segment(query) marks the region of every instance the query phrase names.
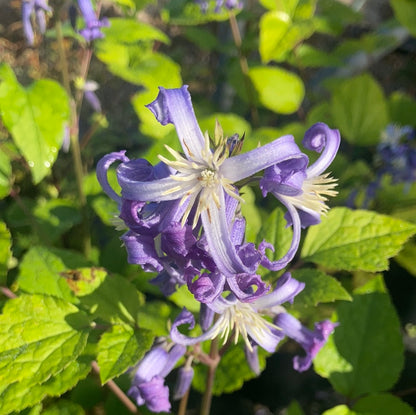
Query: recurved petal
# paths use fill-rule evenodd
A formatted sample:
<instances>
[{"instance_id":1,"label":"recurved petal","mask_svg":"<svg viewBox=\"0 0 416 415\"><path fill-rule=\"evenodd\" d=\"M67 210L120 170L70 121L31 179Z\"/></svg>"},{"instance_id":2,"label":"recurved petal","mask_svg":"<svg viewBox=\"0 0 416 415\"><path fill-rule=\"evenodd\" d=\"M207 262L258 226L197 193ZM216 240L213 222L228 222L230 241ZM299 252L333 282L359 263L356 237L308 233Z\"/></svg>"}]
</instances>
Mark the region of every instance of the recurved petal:
<instances>
[{"instance_id":1,"label":"recurved petal","mask_svg":"<svg viewBox=\"0 0 416 415\"><path fill-rule=\"evenodd\" d=\"M155 116L158 121L163 125L170 123L174 124L185 155L189 159L201 158L201 151L204 147L204 138L196 119L192 104L191 97L187 89L188 85L185 85L177 89L166 89L159 86L159 93L156 99L147 106Z\"/></svg>"},{"instance_id":2,"label":"recurved petal","mask_svg":"<svg viewBox=\"0 0 416 415\"><path fill-rule=\"evenodd\" d=\"M308 177L316 177L325 171L332 162L336 155L340 144L340 134L338 130L330 129L325 123L316 123L306 131L303 141L304 148L318 152L323 152L315 163L308 167L307 172Z\"/></svg>"}]
</instances>

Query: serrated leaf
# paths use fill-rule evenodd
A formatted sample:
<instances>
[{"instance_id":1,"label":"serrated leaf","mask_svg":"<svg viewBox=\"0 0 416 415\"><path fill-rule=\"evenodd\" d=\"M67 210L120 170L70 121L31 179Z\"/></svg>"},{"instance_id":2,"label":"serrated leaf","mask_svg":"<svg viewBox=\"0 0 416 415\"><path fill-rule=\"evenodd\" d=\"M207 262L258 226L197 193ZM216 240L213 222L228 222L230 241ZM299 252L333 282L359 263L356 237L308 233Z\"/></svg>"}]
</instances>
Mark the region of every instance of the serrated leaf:
<instances>
[{"instance_id":1,"label":"serrated leaf","mask_svg":"<svg viewBox=\"0 0 416 415\"><path fill-rule=\"evenodd\" d=\"M89 329L89 319L73 305L60 299L48 296L32 295L22 295L15 299L7 301L0 317L0 336L3 340L0 344L0 386L2 390L15 382L28 381L27 386L39 384L63 370L80 355L86 345Z\"/></svg>"},{"instance_id":2,"label":"serrated leaf","mask_svg":"<svg viewBox=\"0 0 416 415\"><path fill-rule=\"evenodd\" d=\"M122 374L135 365L144 355L150 348L153 342L154 336L149 330L139 329L135 329L126 325L114 325L110 331L102 335L98 345L98 353L97 360L100 370L100 377L102 385L113 378Z\"/></svg>"},{"instance_id":3,"label":"serrated leaf","mask_svg":"<svg viewBox=\"0 0 416 415\"><path fill-rule=\"evenodd\" d=\"M8 269L8 265L12 255L11 252L11 235L5 223L0 221L0 282L3 284L5 280Z\"/></svg>"},{"instance_id":4,"label":"serrated leaf","mask_svg":"<svg viewBox=\"0 0 416 415\"><path fill-rule=\"evenodd\" d=\"M57 402L46 408L41 414L44 415L84 415L85 413L84 409L78 404L68 400L62 399Z\"/></svg>"},{"instance_id":5,"label":"serrated leaf","mask_svg":"<svg viewBox=\"0 0 416 415\"><path fill-rule=\"evenodd\" d=\"M169 320L173 321L177 314L177 310L175 310L174 315L172 309L169 305L164 302L160 301L151 301L141 306L138 316L138 320L141 328L147 329L152 331L156 336L165 336L169 334L168 327L168 322Z\"/></svg>"},{"instance_id":6,"label":"serrated leaf","mask_svg":"<svg viewBox=\"0 0 416 415\"><path fill-rule=\"evenodd\" d=\"M4 389L0 391L1 400L0 413L2 415L8 414L14 411L18 411L36 404L48 396L52 397L61 395L65 392L72 388L82 379L86 377L91 370L90 360L79 355L78 359L73 361L59 373L40 384L32 385L30 378L7 385ZM31 411L28 415L32 415Z\"/></svg>"},{"instance_id":7,"label":"serrated leaf","mask_svg":"<svg viewBox=\"0 0 416 415\"><path fill-rule=\"evenodd\" d=\"M305 283L305 288L296 296L294 305L298 308L305 307L313 307L320 303L324 303L333 302L337 300L342 300L351 301L352 299L350 295L342 286L338 280L318 270L305 268L292 271L292 277L297 280Z\"/></svg>"},{"instance_id":8,"label":"serrated leaf","mask_svg":"<svg viewBox=\"0 0 416 415\"><path fill-rule=\"evenodd\" d=\"M386 291L382 278L377 276L353 295L353 302L343 302L338 304L334 318L340 323L333 335L314 360L315 372L328 379L336 390L351 399L369 393L379 392L389 389L397 380L402 368L404 360L403 354L404 350L400 330L400 323L395 310Z\"/></svg>"},{"instance_id":9,"label":"serrated leaf","mask_svg":"<svg viewBox=\"0 0 416 415\"><path fill-rule=\"evenodd\" d=\"M18 83L12 70L6 65L1 65L0 70L0 106L1 114L4 124L11 134L19 150L26 160L31 170L33 181L37 185L49 172L51 167L55 161L64 136L64 128L69 118L69 102L66 92L57 82L45 79L34 82L31 86L25 89Z\"/></svg>"},{"instance_id":10,"label":"serrated leaf","mask_svg":"<svg viewBox=\"0 0 416 415\"><path fill-rule=\"evenodd\" d=\"M133 326L140 323L137 320L140 307L144 301L143 295L129 281L122 277L117 275L109 275L104 269L96 268L86 268L84 269L79 269L75 279L68 281L70 287L78 297L82 305L88 308L94 317L99 317L109 322L114 323L124 322Z\"/></svg>"},{"instance_id":11,"label":"serrated leaf","mask_svg":"<svg viewBox=\"0 0 416 415\"><path fill-rule=\"evenodd\" d=\"M386 127L389 122L389 118L386 99L382 90L378 83L369 74L365 74L343 81L338 81L331 102L331 113L334 124L339 128L343 137L351 143L362 146L378 144L382 130Z\"/></svg>"},{"instance_id":12,"label":"serrated leaf","mask_svg":"<svg viewBox=\"0 0 416 415\"><path fill-rule=\"evenodd\" d=\"M335 269L352 271L361 270L372 272L382 271L388 269L388 259L397 254L408 238L416 233L416 225L370 211L359 210L353 211L346 208L335 208L330 210L328 216L323 218L320 224L309 228L302 250L301 256L304 261L309 261Z\"/></svg>"},{"instance_id":13,"label":"serrated leaf","mask_svg":"<svg viewBox=\"0 0 416 415\"><path fill-rule=\"evenodd\" d=\"M73 302L76 298L71 291L65 278L62 274L67 268L63 261L55 254L45 247L39 246L35 246L28 251L24 256L20 264L18 277L16 282L19 288L27 293L38 294L43 294L50 295Z\"/></svg>"},{"instance_id":14,"label":"serrated leaf","mask_svg":"<svg viewBox=\"0 0 416 415\"><path fill-rule=\"evenodd\" d=\"M12 171L10 159L6 153L0 150L0 199L1 199L9 195L11 189L12 181L11 177L12 175Z\"/></svg>"},{"instance_id":15,"label":"serrated leaf","mask_svg":"<svg viewBox=\"0 0 416 415\"><path fill-rule=\"evenodd\" d=\"M224 393L229 393L237 390L241 388L244 382L257 376L248 366L244 351L242 345L236 345L229 349L222 357L215 374L215 381L213 387L213 394L218 396ZM195 389L201 392L204 392L206 387L206 379L207 367L204 365L198 365L194 367L195 370L192 385ZM259 361L260 369L263 370L266 363L266 353L263 349L259 348Z\"/></svg>"},{"instance_id":16,"label":"serrated leaf","mask_svg":"<svg viewBox=\"0 0 416 415\"><path fill-rule=\"evenodd\" d=\"M250 69L249 76L257 92L260 103L265 107L277 113L290 114L296 111L301 104L304 97L304 86L302 81L296 74L277 67L265 67L258 66Z\"/></svg>"}]
</instances>

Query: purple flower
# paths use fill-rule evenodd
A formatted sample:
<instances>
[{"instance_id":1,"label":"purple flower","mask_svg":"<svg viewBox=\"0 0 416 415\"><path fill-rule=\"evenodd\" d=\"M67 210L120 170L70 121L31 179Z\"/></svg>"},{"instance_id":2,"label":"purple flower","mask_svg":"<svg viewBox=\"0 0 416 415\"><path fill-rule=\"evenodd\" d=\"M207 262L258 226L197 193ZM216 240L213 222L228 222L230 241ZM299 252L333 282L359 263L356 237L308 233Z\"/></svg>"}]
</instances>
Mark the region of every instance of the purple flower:
<instances>
[{"instance_id":1,"label":"purple flower","mask_svg":"<svg viewBox=\"0 0 416 415\"><path fill-rule=\"evenodd\" d=\"M260 297L249 303L240 301L231 293L226 299L220 296L206 306L217 314L218 318L210 328L198 337L189 337L179 332L178 327L184 324L188 324L192 330L195 323L194 316L185 308L174 321L170 334L173 341L178 344L191 345L218 337L222 338L225 344L233 333L236 344L240 335L243 339L248 350L253 353L253 343L273 353L278 343L282 338L282 333L276 325L263 317L263 312L269 314L275 309L279 309L280 304L288 301L292 302L295 296L304 288L304 284L292 278L289 273L285 273L278 281L276 288L271 292Z\"/></svg>"},{"instance_id":2,"label":"purple flower","mask_svg":"<svg viewBox=\"0 0 416 415\"><path fill-rule=\"evenodd\" d=\"M305 371L311 366L313 359L326 342L329 336L334 330L338 323L334 323L328 320L323 321L315 324L315 329L312 331L303 326L296 318L286 313L280 313L275 317L274 322L282 331L285 335L294 340L302 346L306 353L305 357L296 356L293 361L294 369L300 372Z\"/></svg>"},{"instance_id":3,"label":"purple flower","mask_svg":"<svg viewBox=\"0 0 416 415\"><path fill-rule=\"evenodd\" d=\"M227 10L241 9L243 6L243 2L240 0L216 0L215 5L215 13L219 13L220 12L223 7ZM207 12L209 8L209 1L207 0L195 0L195 1L200 7L202 13L207 13Z\"/></svg>"},{"instance_id":4,"label":"purple flower","mask_svg":"<svg viewBox=\"0 0 416 415\"><path fill-rule=\"evenodd\" d=\"M78 5L82 15L85 22L85 28L79 32L84 38L88 42L92 41L99 38L103 38L104 36L100 29L103 27L108 27L110 22L105 18L99 20L96 15L91 3L91 0L78 0Z\"/></svg>"},{"instance_id":5,"label":"purple flower","mask_svg":"<svg viewBox=\"0 0 416 415\"><path fill-rule=\"evenodd\" d=\"M24 33L28 44L33 46L34 42L34 33L31 21L32 14L35 13L37 23L40 33L44 33L46 30L45 12L50 13L53 11L48 5L47 0L24 0L22 3L22 20Z\"/></svg>"},{"instance_id":6,"label":"purple flower","mask_svg":"<svg viewBox=\"0 0 416 415\"><path fill-rule=\"evenodd\" d=\"M214 140L215 147L210 149L210 138L202 133L196 120L187 86L177 89L167 89L161 88L157 99L148 106L162 125L170 123L175 125L183 150L184 156L169 147L166 147L175 160L171 161L160 155L159 159L175 172L166 177L149 181L138 180L133 170L125 168L124 162L119 166L117 177L122 190L122 198L130 201L145 202L159 202L174 201L178 203L177 207L184 207L179 219L182 226L188 223L195 229L201 220L208 247L208 251L218 268L219 272L229 280L235 279L237 275L253 274L260 262L261 252L258 261L246 260L251 248L246 248L240 255L231 238L230 220L226 216L226 197L241 201L238 190L234 184L276 164L291 160L293 164L299 163L304 166L306 156L300 152L292 136L285 136L252 151L229 157L228 139L223 136L222 129L217 125ZM283 269L287 262L280 264Z\"/></svg>"},{"instance_id":7,"label":"purple flower","mask_svg":"<svg viewBox=\"0 0 416 415\"><path fill-rule=\"evenodd\" d=\"M306 131L303 141L304 148L322 153L316 162L309 166L301 166L290 161L276 164L266 170L260 184L264 197L269 191L286 206L289 214L287 218L289 223L299 223L303 228L320 222L321 216L327 212L329 208L325 203L327 196L334 196L338 193L333 190L337 182L327 174L323 174L332 162L336 155L340 144L340 138L339 131L331 129L324 123L317 123Z\"/></svg>"},{"instance_id":8,"label":"purple flower","mask_svg":"<svg viewBox=\"0 0 416 415\"><path fill-rule=\"evenodd\" d=\"M172 370L180 358L185 354L186 348L180 345L174 345L168 352L161 346L155 347L148 352L140 362L137 368L131 387L127 394L134 399L138 406L145 404L153 412L169 412L171 407L169 400L169 391L168 387L164 385L164 379Z\"/></svg>"}]
</instances>

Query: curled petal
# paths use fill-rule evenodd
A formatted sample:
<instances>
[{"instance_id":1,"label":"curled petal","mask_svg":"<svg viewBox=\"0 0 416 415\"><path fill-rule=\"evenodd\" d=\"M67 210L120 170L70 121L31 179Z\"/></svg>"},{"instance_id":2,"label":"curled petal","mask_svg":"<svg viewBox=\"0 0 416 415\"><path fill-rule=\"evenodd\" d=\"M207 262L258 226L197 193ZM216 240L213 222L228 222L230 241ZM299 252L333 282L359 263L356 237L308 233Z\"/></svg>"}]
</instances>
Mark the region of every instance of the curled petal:
<instances>
[{"instance_id":1,"label":"curled petal","mask_svg":"<svg viewBox=\"0 0 416 415\"><path fill-rule=\"evenodd\" d=\"M225 282L225 278L222 274L218 273L210 273L212 274L203 273L201 274L199 270L193 267L188 267L185 271L185 278L187 281L189 291L193 294L196 300L202 303L210 303L220 296L223 291ZM194 281L195 276L199 277Z\"/></svg>"},{"instance_id":2,"label":"curled petal","mask_svg":"<svg viewBox=\"0 0 416 415\"><path fill-rule=\"evenodd\" d=\"M303 326L296 318L286 313L279 313L273 322L282 329L283 333L294 340L302 346L306 353L305 357L296 356L293 361L294 369L300 372L307 370L311 365L313 359L326 342L329 336L338 324L327 320L315 324L315 329L312 331Z\"/></svg>"},{"instance_id":3,"label":"curled petal","mask_svg":"<svg viewBox=\"0 0 416 415\"><path fill-rule=\"evenodd\" d=\"M107 173L109 168L114 162L119 161L125 163L130 160L125 156L125 151L121 151L119 152L115 152L108 154L102 158L100 160L97 165L96 173L98 181L105 192L109 197L118 203L122 202L120 196L113 190L108 181Z\"/></svg>"},{"instance_id":4,"label":"curled petal","mask_svg":"<svg viewBox=\"0 0 416 415\"><path fill-rule=\"evenodd\" d=\"M192 232L192 228L187 225L183 226L179 222L173 223L163 230L161 240L161 244L162 250L169 256L174 257L185 257L189 252L192 246L196 243L196 239Z\"/></svg>"},{"instance_id":5,"label":"curled petal","mask_svg":"<svg viewBox=\"0 0 416 415\"><path fill-rule=\"evenodd\" d=\"M176 130L184 152L188 159L201 158L201 151L204 147L204 138L196 119L192 104L191 97L187 89L188 85L185 85L177 89L166 89L159 86L159 93L156 99L147 106L155 116L158 121L163 125L170 123L175 125Z\"/></svg>"},{"instance_id":6,"label":"curled petal","mask_svg":"<svg viewBox=\"0 0 416 415\"><path fill-rule=\"evenodd\" d=\"M156 271L160 272L163 270L163 266L156 251L153 237L146 235L139 235L129 231L122 236L121 239L125 244L128 256L128 262L131 264L137 264L142 266L145 271Z\"/></svg>"},{"instance_id":7,"label":"curled petal","mask_svg":"<svg viewBox=\"0 0 416 415\"><path fill-rule=\"evenodd\" d=\"M340 144L340 134L338 130L330 129L325 123L317 123L306 131L303 141L304 148L318 152L323 152L315 163L308 167L307 172L308 177L316 177L325 171L334 159Z\"/></svg>"},{"instance_id":8,"label":"curled petal","mask_svg":"<svg viewBox=\"0 0 416 415\"><path fill-rule=\"evenodd\" d=\"M260 310L270 308L275 306L280 305L286 302L292 302L297 294L302 291L305 286L304 282L300 282L293 278L292 278L290 273L286 271L279 279L274 290L268 294L264 295L253 302L253 306Z\"/></svg>"},{"instance_id":9,"label":"curled petal","mask_svg":"<svg viewBox=\"0 0 416 415\"><path fill-rule=\"evenodd\" d=\"M236 274L227 278L227 283L229 287L232 292L237 298L243 302L252 302L261 297L271 289L267 284L262 281L260 276L255 274Z\"/></svg>"}]
</instances>

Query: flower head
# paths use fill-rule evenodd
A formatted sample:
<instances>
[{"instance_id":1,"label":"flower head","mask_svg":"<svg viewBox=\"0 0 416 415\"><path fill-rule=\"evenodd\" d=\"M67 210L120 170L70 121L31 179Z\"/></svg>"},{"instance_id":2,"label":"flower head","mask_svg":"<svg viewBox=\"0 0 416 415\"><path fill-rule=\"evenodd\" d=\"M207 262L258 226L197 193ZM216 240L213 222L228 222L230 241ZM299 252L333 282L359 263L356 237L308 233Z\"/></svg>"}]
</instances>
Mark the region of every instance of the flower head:
<instances>
[{"instance_id":1,"label":"flower head","mask_svg":"<svg viewBox=\"0 0 416 415\"><path fill-rule=\"evenodd\" d=\"M88 43L96 39L105 37L101 31L101 28L109 26L109 21L105 18L99 20L97 17L90 0L78 0L78 5L82 15L85 22L85 27L79 32L84 38Z\"/></svg>"}]
</instances>

